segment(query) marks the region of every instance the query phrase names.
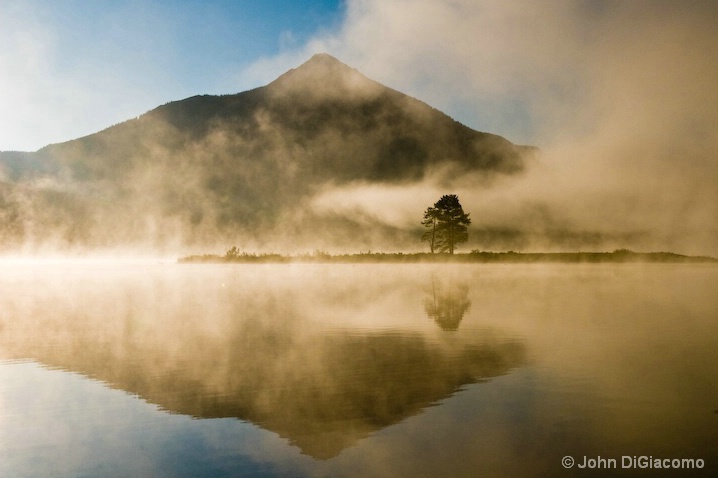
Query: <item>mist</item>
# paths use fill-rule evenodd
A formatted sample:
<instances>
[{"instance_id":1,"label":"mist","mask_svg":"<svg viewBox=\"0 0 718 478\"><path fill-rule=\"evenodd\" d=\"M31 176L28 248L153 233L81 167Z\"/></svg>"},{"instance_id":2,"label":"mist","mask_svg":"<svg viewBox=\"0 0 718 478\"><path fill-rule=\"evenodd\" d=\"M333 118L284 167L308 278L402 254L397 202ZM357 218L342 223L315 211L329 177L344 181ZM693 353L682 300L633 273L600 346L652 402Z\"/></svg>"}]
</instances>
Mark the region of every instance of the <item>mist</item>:
<instances>
[{"instance_id":1,"label":"mist","mask_svg":"<svg viewBox=\"0 0 718 478\"><path fill-rule=\"evenodd\" d=\"M460 386L504 375L526 364L526 345L511 339L499 328L488 328L480 337L442 336L444 326L455 332L469 308L468 287L460 270L442 271L430 283L439 292L428 296L429 278L421 268L367 282L360 280L368 270L275 266L255 268L248 274L217 267L176 268L153 264L143 266L93 263L85 267L69 267L63 264L7 267L0 275L0 282L21 294L0 294L0 360L29 358L52 368L71 371L136 396L171 413L206 419L231 417L252 422L291 440L304 454L326 461L375 431L415 415L435 401L454 394ZM388 327L408 330L403 334L386 332Z\"/></svg>"},{"instance_id":2,"label":"mist","mask_svg":"<svg viewBox=\"0 0 718 478\"><path fill-rule=\"evenodd\" d=\"M420 222L424 210L444 194L457 194L472 220L466 250L669 250L677 253L718 255L718 133L713 125L718 124L718 44L714 32L718 10L712 3L632 2L562 2L534 3L386 1L348 1L345 20L336 31L320 34L302 46L259 61L243 73L242 80L273 81L265 99L256 89L243 93L241 107L234 96L194 97L164 106L95 135L43 148L36 153L3 153L0 163L1 237L5 253L87 252L171 254L220 252L234 244L244 250L292 253L322 250L337 252L422 250ZM328 51L354 69L309 71L297 67L314 53ZM533 144L538 150L515 147L496 135L478 137L449 125L441 110L474 129L499 134L515 144ZM412 100L383 84L421 100Z\"/></svg>"},{"instance_id":3,"label":"mist","mask_svg":"<svg viewBox=\"0 0 718 478\"><path fill-rule=\"evenodd\" d=\"M718 251L718 133L714 127L718 122L718 41L714 33L718 9L713 2L693 2L689 5L672 2L503 2L349 1L347 18L340 32L316 38L304 50L256 63L255 72L271 70L309 51L329 50L377 80L422 99L476 129L500 134L515 142L539 146L542 158L530 164L526 174L492 184L474 184L463 178L449 188L432 180L409 186L404 203L417 191L456 192L472 217L475 246L489 249L516 248L521 250L629 247L715 255ZM396 187L381 193L369 185L364 208L379 216L373 197L399 196ZM357 186L347 191L347 207L357 208ZM407 223L420 212L418 206L395 223ZM428 194L420 196L427 206L431 204ZM330 193L333 199L341 194L338 189Z\"/></svg>"},{"instance_id":4,"label":"mist","mask_svg":"<svg viewBox=\"0 0 718 478\"><path fill-rule=\"evenodd\" d=\"M424 472L432 476L476 476L476 472L538 476L558 466L563 453L599 449L609 456L633 449L650 449L655 456L698 456L711 466L715 461L716 333L716 267L701 265L504 265L268 264L234 266L218 265L121 264L116 262L6 264L0 271L0 431L0 446L9 459L0 461L0 471L9 476L42 474L52 464L54 476L130 473L134 475L193 476L200 470L221 470L228 476L253 468L253 460L268 464L270 477L305 470L307 476L405 476Z\"/></svg>"},{"instance_id":5,"label":"mist","mask_svg":"<svg viewBox=\"0 0 718 478\"><path fill-rule=\"evenodd\" d=\"M112 474L175 476L257 474L269 476L548 476L568 474L564 458L634 454L697 460L711 470L718 461L716 323L718 270L706 257L658 263L479 263L419 262L407 253L370 263L325 261L233 262L227 251L302 254L427 251L421 219L442 194L456 194L470 219L469 238L457 251L585 252L624 249L718 256L718 7L713 3L588 1L346 0L343 22L242 71L236 83L261 85L235 94L182 97L89 135L25 152L0 153L0 476L92 476ZM48 85L46 65L25 63L19 53L0 51L0 63L15 65L35 83ZM115 83L75 83L79 98L91 101ZM50 32L25 44L28 55L51 39ZM0 87L19 83L0 75Z\"/></svg>"},{"instance_id":6,"label":"mist","mask_svg":"<svg viewBox=\"0 0 718 478\"><path fill-rule=\"evenodd\" d=\"M70 252L134 250L165 254L223 249L236 245L245 250L288 252L402 249L419 247L417 224L425 206L421 201L408 206L406 191L430 181L445 188L471 175L473 184L491 183L499 177L519 175L536 149L515 145L500 136L473 131L423 102L375 82L329 55L316 55L266 86L231 96L197 96L166 104L138 117L83 138L46 147L34 153L3 153L0 157L6 220L1 231L5 247L27 253L61 250ZM365 187L373 188L375 199L381 199L388 188L398 192L378 215L366 201ZM353 199L346 191L358 191Z\"/></svg>"}]
</instances>

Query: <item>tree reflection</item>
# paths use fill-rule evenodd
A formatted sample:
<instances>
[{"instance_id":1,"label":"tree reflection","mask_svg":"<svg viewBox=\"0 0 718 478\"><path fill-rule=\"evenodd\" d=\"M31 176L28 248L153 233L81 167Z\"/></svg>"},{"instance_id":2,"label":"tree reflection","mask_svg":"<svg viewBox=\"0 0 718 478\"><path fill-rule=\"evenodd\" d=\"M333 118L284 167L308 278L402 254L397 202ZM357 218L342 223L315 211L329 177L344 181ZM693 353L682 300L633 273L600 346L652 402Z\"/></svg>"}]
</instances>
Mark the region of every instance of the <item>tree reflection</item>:
<instances>
[{"instance_id":1,"label":"tree reflection","mask_svg":"<svg viewBox=\"0 0 718 478\"><path fill-rule=\"evenodd\" d=\"M443 330L450 331L454 331L458 330L459 325L464 316L471 306L471 302L468 298L468 285L465 283L459 283L451 281L439 281L432 277L431 284L428 297L425 298L423 303L426 314L436 322Z\"/></svg>"}]
</instances>

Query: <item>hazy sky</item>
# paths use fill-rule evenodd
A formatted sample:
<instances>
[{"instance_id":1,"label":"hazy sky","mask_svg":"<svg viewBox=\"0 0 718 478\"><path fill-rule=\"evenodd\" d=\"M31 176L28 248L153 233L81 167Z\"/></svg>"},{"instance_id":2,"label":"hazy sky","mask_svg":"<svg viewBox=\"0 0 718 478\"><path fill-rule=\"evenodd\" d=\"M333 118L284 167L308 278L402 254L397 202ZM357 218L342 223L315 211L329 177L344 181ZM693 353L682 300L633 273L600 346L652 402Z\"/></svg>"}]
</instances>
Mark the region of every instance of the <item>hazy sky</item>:
<instances>
[{"instance_id":1,"label":"hazy sky","mask_svg":"<svg viewBox=\"0 0 718 478\"><path fill-rule=\"evenodd\" d=\"M629 2L597 1L357 0L205 0L201 1L139 0L94 1L78 0L0 0L0 150L33 150L45 145L82 136L143 113L163 103L198 94L233 93L260 86L319 51L327 51L371 77L425 101L474 128L500 134L517 143L533 143L543 147L564 129L591 128L596 116L610 113L598 95L627 67L636 59L638 76L645 59L657 77L685 67L672 61L677 56L695 70L703 60L712 63L701 71L686 70L686 85L672 81L664 86L694 89L699 94L715 78L718 11L718 2L636 1ZM644 78L633 76L623 84L629 89ZM626 101L623 91L615 91L616 102ZM704 73L705 78L687 76Z\"/></svg>"}]
</instances>

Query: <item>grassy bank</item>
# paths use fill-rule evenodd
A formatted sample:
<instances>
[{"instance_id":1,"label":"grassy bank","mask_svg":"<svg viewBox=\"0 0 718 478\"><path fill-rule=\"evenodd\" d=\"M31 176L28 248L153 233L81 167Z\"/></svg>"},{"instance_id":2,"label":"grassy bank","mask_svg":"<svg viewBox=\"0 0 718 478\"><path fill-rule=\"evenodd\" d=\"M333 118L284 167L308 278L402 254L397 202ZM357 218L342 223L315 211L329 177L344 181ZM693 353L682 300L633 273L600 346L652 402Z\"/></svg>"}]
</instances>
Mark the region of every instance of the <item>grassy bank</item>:
<instances>
[{"instance_id":1,"label":"grassy bank","mask_svg":"<svg viewBox=\"0 0 718 478\"><path fill-rule=\"evenodd\" d=\"M448 254L444 253L374 253L340 254L336 255L320 252L298 255L284 255L272 253L260 254L237 251L234 247L222 255L207 254L186 256L179 259L179 263L525 263L718 263L718 259L705 256L689 256L666 252L638 252L622 249L611 252L576 252L542 253L496 252L474 251L467 253Z\"/></svg>"}]
</instances>

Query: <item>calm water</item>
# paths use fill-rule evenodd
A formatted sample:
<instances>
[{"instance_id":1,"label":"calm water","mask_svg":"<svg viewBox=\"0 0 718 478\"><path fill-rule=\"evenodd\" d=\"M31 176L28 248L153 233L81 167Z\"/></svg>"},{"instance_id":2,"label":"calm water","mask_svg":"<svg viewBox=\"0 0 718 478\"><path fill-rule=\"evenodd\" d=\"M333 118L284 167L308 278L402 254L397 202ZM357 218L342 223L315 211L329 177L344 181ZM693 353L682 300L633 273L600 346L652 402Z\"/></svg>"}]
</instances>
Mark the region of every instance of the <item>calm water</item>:
<instances>
[{"instance_id":1,"label":"calm water","mask_svg":"<svg viewBox=\"0 0 718 478\"><path fill-rule=\"evenodd\" d=\"M718 460L718 267L710 265L329 265L278 265L68 264L4 264L0 270L0 477L402 476L601 476L624 473L645 476L716 476ZM702 460L703 469L669 471L623 468L622 456ZM599 457L616 460L616 469L586 470L577 465ZM561 464L566 455L577 463L568 471Z\"/></svg>"}]
</instances>

